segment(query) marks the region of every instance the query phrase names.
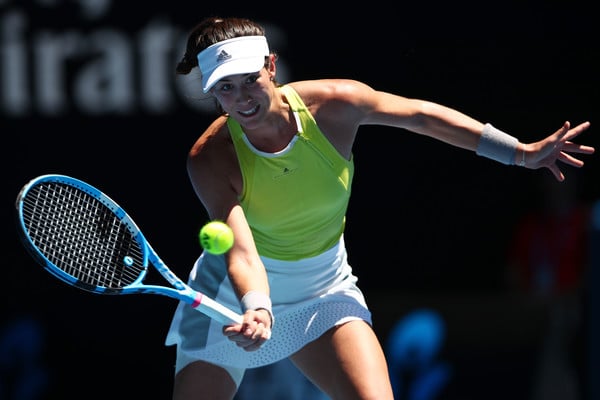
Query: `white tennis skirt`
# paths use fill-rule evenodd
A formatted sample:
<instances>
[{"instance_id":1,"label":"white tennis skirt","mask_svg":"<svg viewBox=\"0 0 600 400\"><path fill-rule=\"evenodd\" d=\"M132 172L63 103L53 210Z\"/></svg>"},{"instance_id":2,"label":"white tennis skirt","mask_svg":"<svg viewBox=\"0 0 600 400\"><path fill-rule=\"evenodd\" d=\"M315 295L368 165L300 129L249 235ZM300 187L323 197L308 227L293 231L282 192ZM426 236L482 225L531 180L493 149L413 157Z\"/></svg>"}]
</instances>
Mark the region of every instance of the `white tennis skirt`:
<instances>
[{"instance_id":1,"label":"white tennis skirt","mask_svg":"<svg viewBox=\"0 0 600 400\"><path fill-rule=\"evenodd\" d=\"M222 366L247 369L271 364L289 356L333 327L351 320L363 320L371 324L371 314L366 304L363 294L356 285L357 280L348 262L343 236L337 245L318 256L296 261L284 261L261 257L267 270L275 320L271 338L258 350L249 352L242 349L223 335L222 325L182 302L177 306L165 343L178 346L178 357L186 358L185 364L197 360L202 360ZM188 280L190 286L237 312L242 312L227 275L225 257L203 253L194 264ZM178 369L186 366L178 362Z\"/></svg>"}]
</instances>

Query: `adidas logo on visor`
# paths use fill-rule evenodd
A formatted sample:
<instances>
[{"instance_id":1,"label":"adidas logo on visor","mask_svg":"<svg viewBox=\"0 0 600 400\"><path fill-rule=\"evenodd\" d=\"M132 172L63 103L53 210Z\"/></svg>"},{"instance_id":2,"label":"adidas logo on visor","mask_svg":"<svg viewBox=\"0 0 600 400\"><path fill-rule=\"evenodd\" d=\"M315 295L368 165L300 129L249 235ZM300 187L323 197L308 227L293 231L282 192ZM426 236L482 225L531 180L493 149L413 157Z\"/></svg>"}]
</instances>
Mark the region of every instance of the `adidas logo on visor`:
<instances>
[{"instance_id":1,"label":"adidas logo on visor","mask_svg":"<svg viewBox=\"0 0 600 400\"><path fill-rule=\"evenodd\" d=\"M223 50L218 54L217 58L217 62L221 62L231 58L233 57L224 50Z\"/></svg>"}]
</instances>

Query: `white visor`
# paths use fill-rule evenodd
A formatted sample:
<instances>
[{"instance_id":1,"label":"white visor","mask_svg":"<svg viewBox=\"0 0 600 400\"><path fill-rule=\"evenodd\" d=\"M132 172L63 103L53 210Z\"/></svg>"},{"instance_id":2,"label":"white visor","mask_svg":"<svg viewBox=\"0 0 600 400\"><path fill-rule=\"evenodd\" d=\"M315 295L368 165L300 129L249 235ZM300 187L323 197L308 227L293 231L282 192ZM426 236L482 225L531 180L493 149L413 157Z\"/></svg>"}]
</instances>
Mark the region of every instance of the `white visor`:
<instances>
[{"instance_id":1,"label":"white visor","mask_svg":"<svg viewBox=\"0 0 600 400\"><path fill-rule=\"evenodd\" d=\"M265 57L269 55L269 49L267 41L264 36L244 36L222 41L212 45L200 52L197 57L202 78L203 93L206 93L221 79L227 76L239 74L244 74L256 72L263 68L265 63Z\"/></svg>"}]
</instances>

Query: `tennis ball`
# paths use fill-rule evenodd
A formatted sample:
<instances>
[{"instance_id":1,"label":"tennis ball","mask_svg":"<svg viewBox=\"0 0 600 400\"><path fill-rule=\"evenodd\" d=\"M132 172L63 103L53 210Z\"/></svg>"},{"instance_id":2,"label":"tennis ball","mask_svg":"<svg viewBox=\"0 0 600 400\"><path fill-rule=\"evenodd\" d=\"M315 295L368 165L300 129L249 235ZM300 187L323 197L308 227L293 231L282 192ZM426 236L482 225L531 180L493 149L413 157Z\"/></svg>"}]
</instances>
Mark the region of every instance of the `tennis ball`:
<instances>
[{"instance_id":1,"label":"tennis ball","mask_svg":"<svg viewBox=\"0 0 600 400\"><path fill-rule=\"evenodd\" d=\"M232 247L234 240L234 236L230 227L224 222L215 220L207 223L201 229L199 233L199 238L201 246L209 253L216 255L224 254Z\"/></svg>"}]
</instances>

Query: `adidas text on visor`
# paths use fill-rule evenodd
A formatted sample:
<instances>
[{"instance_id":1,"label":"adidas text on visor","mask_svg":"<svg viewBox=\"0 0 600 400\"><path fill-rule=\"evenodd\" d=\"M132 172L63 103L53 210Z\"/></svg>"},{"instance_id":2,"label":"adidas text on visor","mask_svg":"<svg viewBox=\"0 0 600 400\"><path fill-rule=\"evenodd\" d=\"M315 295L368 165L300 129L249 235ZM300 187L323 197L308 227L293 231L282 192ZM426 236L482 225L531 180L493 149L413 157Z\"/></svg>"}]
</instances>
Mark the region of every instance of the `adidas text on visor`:
<instances>
[{"instance_id":1,"label":"adidas text on visor","mask_svg":"<svg viewBox=\"0 0 600 400\"><path fill-rule=\"evenodd\" d=\"M202 78L203 93L207 93L220 79L231 75L253 73L259 71L265 65L265 57L269 55L269 49L266 37L262 36L244 36L222 41L214 44L201 51L197 56Z\"/></svg>"}]
</instances>

